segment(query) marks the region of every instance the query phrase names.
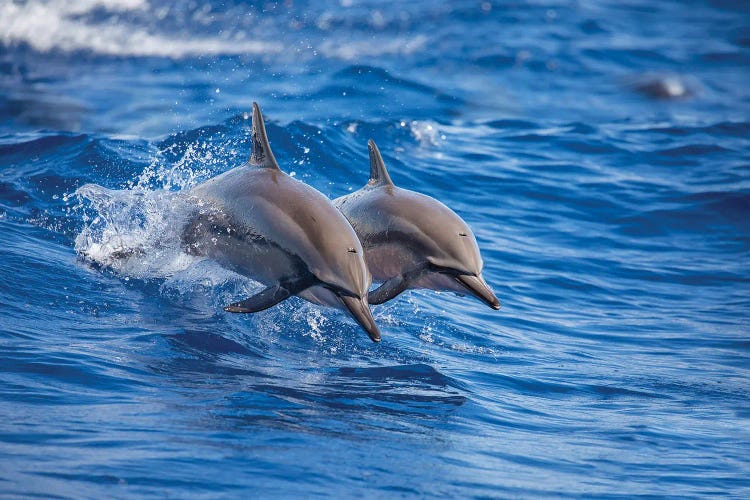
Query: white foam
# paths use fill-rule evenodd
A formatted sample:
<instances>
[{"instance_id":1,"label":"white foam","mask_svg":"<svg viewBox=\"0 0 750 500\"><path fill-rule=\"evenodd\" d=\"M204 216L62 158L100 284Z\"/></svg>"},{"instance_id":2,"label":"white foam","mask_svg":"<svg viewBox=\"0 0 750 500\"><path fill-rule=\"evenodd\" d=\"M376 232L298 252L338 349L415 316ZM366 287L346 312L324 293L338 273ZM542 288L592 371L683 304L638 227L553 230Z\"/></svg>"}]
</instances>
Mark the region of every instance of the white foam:
<instances>
[{"instance_id":1,"label":"white foam","mask_svg":"<svg viewBox=\"0 0 750 500\"><path fill-rule=\"evenodd\" d=\"M165 155L172 153L171 147L156 153L155 158L136 180L128 183L127 189L113 190L94 184L87 184L79 188L74 194L80 202L78 207L83 213L85 225L75 242L75 249L83 257L101 266L109 268L124 276L145 279L170 277L191 267L200 259L183 252L181 242L181 232L192 210L183 193L201 180L210 176L220 156L209 143L202 142L189 144L182 155L173 162L165 161Z\"/></svg>"},{"instance_id":2,"label":"white foam","mask_svg":"<svg viewBox=\"0 0 750 500\"><path fill-rule=\"evenodd\" d=\"M94 184L87 184L78 189L75 194L88 202L88 208L94 212L76 239L75 248L80 255L104 267L110 268L127 277L146 278L167 277L187 268L198 259L181 251L179 228L183 226L189 208L180 195L176 193L141 190L110 190Z\"/></svg>"},{"instance_id":3,"label":"white foam","mask_svg":"<svg viewBox=\"0 0 750 500\"><path fill-rule=\"evenodd\" d=\"M412 136L419 142L421 146L440 146L440 141L446 137L441 132L437 123L429 120L412 120L409 125Z\"/></svg>"},{"instance_id":4,"label":"white foam","mask_svg":"<svg viewBox=\"0 0 750 500\"><path fill-rule=\"evenodd\" d=\"M684 97L687 93L687 88L679 78L674 76L670 76L662 79L662 85L665 92L669 97Z\"/></svg>"},{"instance_id":5,"label":"white foam","mask_svg":"<svg viewBox=\"0 0 750 500\"><path fill-rule=\"evenodd\" d=\"M421 50L426 46L427 39L423 34L408 38L398 37L392 37L375 41L371 40L352 41L336 40L327 40L321 45L320 50L325 56L353 61L366 56L395 55L408 55Z\"/></svg>"},{"instance_id":6,"label":"white foam","mask_svg":"<svg viewBox=\"0 0 750 500\"><path fill-rule=\"evenodd\" d=\"M250 40L236 35L230 38L214 37L172 37L151 32L142 27L134 26L121 16L116 15L111 20L93 24L85 15L98 9L117 15L150 10L148 0L49 0L35 2L20 2L8 1L0 2L0 18L4 27L0 31L0 41L5 45L27 44L41 53L56 50L67 52L90 51L97 54L127 56L154 56L178 58L193 55L279 53L283 47L279 42Z\"/></svg>"}]
</instances>

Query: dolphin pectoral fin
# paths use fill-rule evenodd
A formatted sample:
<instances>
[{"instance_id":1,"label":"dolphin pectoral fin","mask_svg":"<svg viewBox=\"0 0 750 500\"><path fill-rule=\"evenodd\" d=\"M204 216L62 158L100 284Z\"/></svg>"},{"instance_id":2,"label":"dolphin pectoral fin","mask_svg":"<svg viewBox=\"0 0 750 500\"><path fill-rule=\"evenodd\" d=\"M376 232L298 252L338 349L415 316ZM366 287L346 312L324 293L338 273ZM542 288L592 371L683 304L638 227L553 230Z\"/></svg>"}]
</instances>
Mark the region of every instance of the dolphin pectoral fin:
<instances>
[{"instance_id":1,"label":"dolphin pectoral fin","mask_svg":"<svg viewBox=\"0 0 750 500\"><path fill-rule=\"evenodd\" d=\"M403 275L400 275L389 279L379 286L379 287L368 294L368 299L369 303L374 305L381 304L396 297L398 295L407 289L409 282Z\"/></svg>"},{"instance_id":2,"label":"dolphin pectoral fin","mask_svg":"<svg viewBox=\"0 0 750 500\"><path fill-rule=\"evenodd\" d=\"M380 332L375 322L366 299L359 298L343 295L338 295L340 300L352 316L357 322L368 334L372 341L376 342L380 342L381 338Z\"/></svg>"},{"instance_id":3,"label":"dolphin pectoral fin","mask_svg":"<svg viewBox=\"0 0 750 500\"><path fill-rule=\"evenodd\" d=\"M223 309L227 312L238 313L252 313L261 311L269 308L290 297L291 292L279 284L275 284L266 288L259 293L242 301L231 304Z\"/></svg>"},{"instance_id":4,"label":"dolphin pectoral fin","mask_svg":"<svg viewBox=\"0 0 750 500\"><path fill-rule=\"evenodd\" d=\"M498 310L500 309L500 303L494 293L486 283L480 276L464 275L458 275L455 279L460 283L473 295L488 305L493 309Z\"/></svg>"}]
</instances>

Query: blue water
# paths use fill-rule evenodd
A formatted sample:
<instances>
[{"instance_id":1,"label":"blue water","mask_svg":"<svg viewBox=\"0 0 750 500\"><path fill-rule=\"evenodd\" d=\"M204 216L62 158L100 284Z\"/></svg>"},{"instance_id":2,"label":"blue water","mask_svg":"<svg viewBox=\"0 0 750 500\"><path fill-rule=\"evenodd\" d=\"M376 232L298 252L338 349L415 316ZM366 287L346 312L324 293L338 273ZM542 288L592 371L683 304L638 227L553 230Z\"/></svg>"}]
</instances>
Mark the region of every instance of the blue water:
<instances>
[{"instance_id":1,"label":"blue water","mask_svg":"<svg viewBox=\"0 0 750 500\"><path fill-rule=\"evenodd\" d=\"M0 386L0 496L77 498L288 496L454 497L750 496L750 8L742 2L531 2L500 4L494 1L381 3L367 0L280 2L180 2L172 0L0 2ZM183 255L175 234L180 221L179 191L242 163L250 153L248 110L253 99L262 104L274 153L284 169L333 198L360 187L368 178L367 138L376 139L396 184L432 195L459 212L475 231L485 262L485 276L504 305L499 313L467 297L416 290L374 309L384 340L374 345L347 315L294 299L256 315L227 315L221 308L254 285L208 261Z\"/></svg>"}]
</instances>

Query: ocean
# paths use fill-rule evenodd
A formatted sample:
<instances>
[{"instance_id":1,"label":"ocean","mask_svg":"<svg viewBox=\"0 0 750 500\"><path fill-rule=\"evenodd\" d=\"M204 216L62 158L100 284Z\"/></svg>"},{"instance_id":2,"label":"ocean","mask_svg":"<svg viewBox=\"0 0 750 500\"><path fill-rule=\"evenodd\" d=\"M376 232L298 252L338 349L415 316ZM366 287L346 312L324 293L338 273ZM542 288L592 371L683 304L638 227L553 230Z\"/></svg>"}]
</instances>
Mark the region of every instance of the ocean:
<instances>
[{"instance_id":1,"label":"ocean","mask_svg":"<svg viewBox=\"0 0 750 500\"><path fill-rule=\"evenodd\" d=\"M526 1L384 2L365 0L268 2L161 0L0 1L0 496L15 498L247 497L486 498L750 497L750 4L730 1ZM412 290L373 310L384 340L375 345L347 314L293 298L255 315L228 315L222 308L257 285L215 263L185 253L179 241L186 189L248 160L252 101L263 108L271 146L282 169L333 199L358 189L368 181L368 139L376 140L396 185L431 195L456 211L473 229L482 252L485 278L502 302L497 312L473 298Z\"/></svg>"}]
</instances>

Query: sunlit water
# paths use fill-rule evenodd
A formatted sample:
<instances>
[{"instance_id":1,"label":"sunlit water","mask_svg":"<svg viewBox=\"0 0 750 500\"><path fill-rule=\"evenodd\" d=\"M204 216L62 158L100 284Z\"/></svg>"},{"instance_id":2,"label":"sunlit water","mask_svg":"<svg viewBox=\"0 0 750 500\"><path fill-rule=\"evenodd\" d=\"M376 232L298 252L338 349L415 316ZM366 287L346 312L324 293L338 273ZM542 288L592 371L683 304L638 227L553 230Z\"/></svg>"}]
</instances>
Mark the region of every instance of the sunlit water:
<instances>
[{"instance_id":1,"label":"sunlit water","mask_svg":"<svg viewBox=\"0 0 750 500\"><path fill-rule=\"evenodd\" d=\"M500 5L494 2L414 2L393 5L367 1L262 3L141 0L0 2L0 416L0 495L82 497L277 495L499 497L572 496L750 496L750 13L745 5L719 1L684 5L674 2L552 2ZM374 310L384 341L375 346L347 315L294 299L256 315L227 315L221 307L252 292L257 285L205 259L184 254L178 230L187 210L179 192L245 161L250 149L248 112L253 99L262 105L273 150L283 169L334 199L366 183L368 169L366 140L376 139L396 184L432 195L455 209L474 229L485 259L485 275L504 305L498 313L467 297L412 291Z\"/></svg>"}]
</instances>

